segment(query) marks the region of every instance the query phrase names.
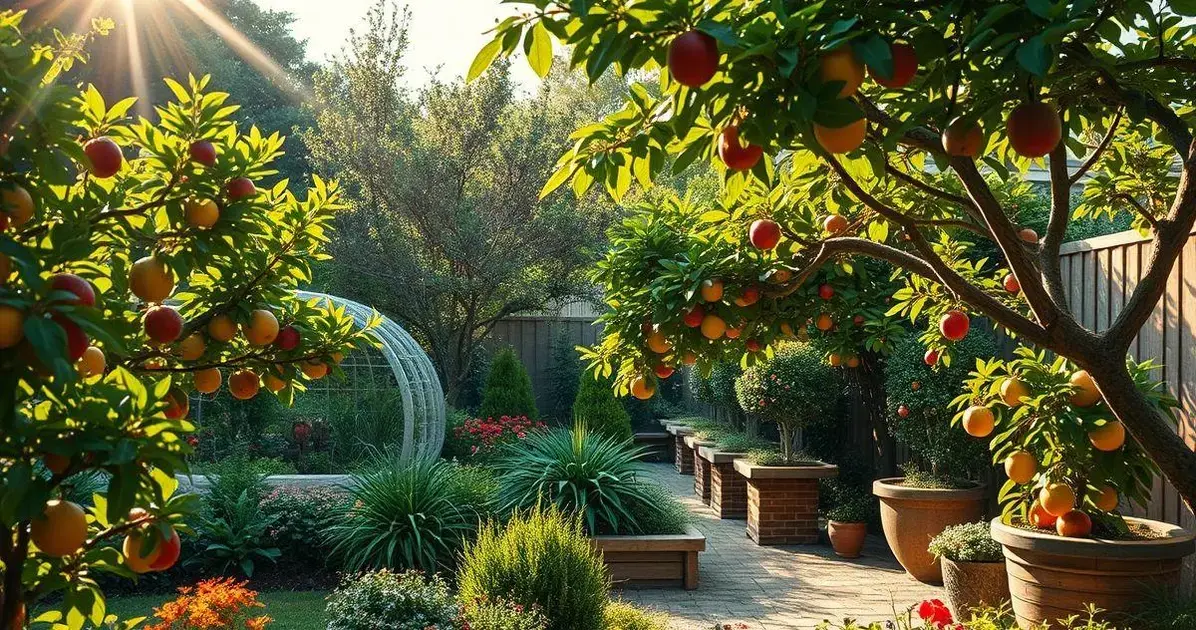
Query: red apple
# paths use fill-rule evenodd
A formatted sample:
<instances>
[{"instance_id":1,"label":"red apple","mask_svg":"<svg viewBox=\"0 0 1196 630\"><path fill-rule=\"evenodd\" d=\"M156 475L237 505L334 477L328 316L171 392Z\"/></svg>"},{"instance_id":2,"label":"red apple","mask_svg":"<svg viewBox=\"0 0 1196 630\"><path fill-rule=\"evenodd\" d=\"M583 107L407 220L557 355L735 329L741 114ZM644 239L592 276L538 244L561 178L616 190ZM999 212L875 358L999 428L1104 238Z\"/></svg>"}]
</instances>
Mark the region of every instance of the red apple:
<instances>
[{"instance_id":1,"label":"red apple","mask_svg":"<svg viewBox=\"0 0 1196 630\"><path fill-rule=\"evenodd\" d=\"M71 273L59 273L52 277L50 284L51 289L71 292L76 296L76 300L66 300L61 303L94 307L95 301L95 295L94 290L90 283L79 276Z\"/></svg>"},{"instance_id":2,"label":"red apple","mask_svg":"<svg viewBox=\"0 0 1196 630\"><path fill-rule=\"evenodd\" d=\"M777 245L781 237L781 232L779 224L774 221L767 219L758 219L751 224L749 231L749 237L753 246L762 250L771 250Z\"/></svg>"},{"instance_id":3,"label":"red apple","mask_svg":"<svg viewBox=\"0 0 1196 630\"><path fill-rule=\"evenodd\" d=\"M762 347L761 343L756 339L752 338L745 341L745 348L750 352L754 353L760 351Z\"/></svg>"},{"instance_id":4,"label":"red apple","mask_svg":"<svg viewBox=\"0 0 1196 630\"><path fill-rule=\"evenodd\" d=\"M924 361L926 365L931 366L936 365L939 359L940 355L938 351L932 349L927 351L924 356Z\"/></svg>"},{"instance_id":5,"label":"red apple","mask_svg":"<svg viewBox=\"0 0 1196 630\"><path fill-rule=\"evenodd\" d=\"M821 298L825 300L829 300L834 296L835 292L832 286L828 284L821 284L818 289L818 293Z\"/></svg>"},{"instance_id":6,"label":"red apple","mask_svg":"<svg viewBox=\"0 0 1196 630\"><path fill-rule=\"evenodd\" d=\"M1003 283L1004 288L1007 292L1017 294L1020 290L1020 284L1014 275L1011 273L1004 278Z\"/></svg>"},{"instance_id":7,"label":"red apple","mask_svg":"<svg viewBox=\"0 0 1196 630\"><path fill-rule=\"evenodd\" d=\"M897 414L902 418L907 418L910 414L910 409L905 405L900 405L897 410Z\"/></svg>"},{"instance_id":8,"label":"red apple","mask_svg":"<svg viewBox=\"0 0 1196 630\"><path fill-rule=\"evenodd\" d=\"M88 161L88 169L92 175L98 178L106 178L111 177L119 171L123 162L123 155L120 148L112 139L105 136L101 136L87 141L84 145L83 149Z\"/></svg>"},{"instance_id":9,"label":"red apple","mask_svg":"<svg viewBox=\"0 0 1196 630\"><path fill-rule=\"evenodd\" d=\"M292 326L288 325L280 330L274 342L277 347L284 351L289 351L295 349L300 344L301 338L299 331Z\"/></svg>"},{"instance_id":10,"label":"red apple","mask_svg":"<svg viewBox=\"0 0 1196 630\"><path fill-rule=\"evenodd\" d=\"M158 556L153 563L150 564L150 569L154 571L163 571L169 569L176 563L180 556L181 550L181 541L177 532L172 527L170 538L161 542L159 546Z\"/></svg>"},{"instance_id":11,"label":"red apple","mask_svg":"<svg viewBox=\"0 0 1196 630\"><path fill-rule=\"evenodd\" d=\"M736 305L743 307L750 306L758 301L760 297L760 292L758 288L754 286L749 286L744 289L740 297L735 300Z\"/></svg>"},{"instance_id":12,"label":"red apple","mask_svg":"<svg viewBox=\"0 0 1196 630\"><path fill-rule=\"evenodd\" d=\"M1042 102L1025 102L1020 104L1011 111L1007 119L1007 134L1010 146L1020 155L1033 158L1045 156L1053 150L1062 139L1062 123L1058 112L1052 105Z\"/></svg>"},{"instance_id":13,"label":"red apple","mask_svg":"<svg viewBox=\"0 0 1196 630\"><path fill-rule=\"evenodd\" d=\"M178 339L182 332L184 321L178 311L172 307L159 305L153 307L146 311L143 321L145 332L150 339L159 344L165 344L173 342Z\"/></svg>"},{"instance_id":14,"label":"red apple","mask_svg":"<svg viewBox=\"0 0 1196 630\"><path fill-rule=\"evenodd\" d=\"M88 335L74 322L61 313L55 313L50 317L53 321L63 328L66 338L66 344L67 356L72 363L80 359L83 355L90 343Z\"/></svg>"},{"instance_id":15,"label":"red apple","mask_svg":"<svg viewBox=\"0 0 1196 630\"><path fill-rule=\"evenodd\" d=\"M893 64L892 76L887 79L881 76L870 66L869 71L873 79L879 84L886 87L896 89L904 87L912 81L918 70L918 60L913 47L904 43L891 43L890 48Z\"/></svg>"},{"instance_id":16,"label":"red apple","mask_svg":"<svg viewBox=\"0 0 1196 630\"><path fill-rule=\"evenodd\" d=\"M168 393L166 400L168 402L168 406L164 413L168 419L176 420L185 417L189 411L189 399L186 393L182 390L176 387L172 387Z\"/></svg>"},{"instance_id":17,"label":"red apple","mask_svg":"<svg viewBox=\"0 0 1196 630\"><path fill-rule=\"evenodd\" d=\"M712 78L718 69L719 53L716 40L711 36L700 31L692 30L678 36L670 44L667 55L667 64L671 75L678 83L693 88L702 86Z\"/></svg>"},{"instance_id":18,"label":"red apple","mask_svg":"<svg viewBox=\"0 0 1196 630\"><path fill-rule=\"evenodd\" d=\"M949 340L956 341L963 339L967 335L970 325L970 321L968 316L964 312L957 310L952 310L942 316L940 323L940 330L942 335Z\"/></svg>"},{"instance_id":19,"label":"red apple","mask_svg":"<svg viewBox=\"0 0 1196 630\"><path fill-rule=\"evenodd\" d=\"M237 177L228 182L226 188L227 195L230 201L237 201L241 199L252 197L256 194L256 188L253 182L249 179L245 177Z\"/></svg>"},{"instance_id":20,"label":"red apple","mask_svg":"<svg viewBox=\"0 0 1196 630\"><path fill-rule=\"evenodd\" d=\"M865 318L861 315L855 315L853 318L853 325L857 327L862 327L865 322Z\"/></svg>"},{"instance_id":21,"label":"red apple","mask_svg":"<svg viewBox=\"0 0 1196 630\"><path fill-rule=\"evenodd\" d=\"M725 128L721 133L718 146L718 152L719 156L727 167L733 170L748 170L754 167L763 155L763 146L749 144L745 145L741 143L739 136L739 125L732 125Z\"/></svg>"},{"instance_id":22,"label":"red apple","mask_svg":"<svg viewBox=\"0 0 1196 630\"><path fill-rule=\"evenodd\" d=\"M675 371L673 367L664 364L660 364L654 368L654 372L658 378L665 379L669 378Z\"/></svg>"},{"instance_id":23,"label":"red apple","mask_svg":"<svg viewBox=\"0 0 1196 630\"><path fill-rule=\"evenodd\" d=\"M196 162L205 166L213 166L217 158L216 150L212 142L205 140L199 140L194 142L190 146L189 151L192 161Z\"/></svg>"},{"instance_id":24,"label":"red apple","mask_svg":"<svg viewBox=\"0 0 1196 630\"><path fill-rule=\"evenodd\" d=\"M705 311L702 306L699 304L693 306L684 316L683 321L685 325L691 328L696 328L700 326L705 315Z\"/></svg>"}]
</instances>

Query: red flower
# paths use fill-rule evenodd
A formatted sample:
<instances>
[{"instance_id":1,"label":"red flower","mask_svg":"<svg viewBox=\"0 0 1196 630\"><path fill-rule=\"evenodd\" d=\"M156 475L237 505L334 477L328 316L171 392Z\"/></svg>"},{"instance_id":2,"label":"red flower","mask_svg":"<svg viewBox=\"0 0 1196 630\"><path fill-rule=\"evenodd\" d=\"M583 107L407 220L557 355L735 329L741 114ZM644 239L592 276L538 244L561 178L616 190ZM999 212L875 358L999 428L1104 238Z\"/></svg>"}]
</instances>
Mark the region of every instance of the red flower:
<instances>
[{"instance_id":1,"label":"red flower","mask_svg":"<svg viewBox=\"0 0 1196 630\"><path fill-rule=\"evenodd\" d=\"M942 628L953 623L953 618L947 606L940 599L933 599L921 602L918 606L917 612L920 618L928 624L936 628Z\"/></svg>"}]
</instances>

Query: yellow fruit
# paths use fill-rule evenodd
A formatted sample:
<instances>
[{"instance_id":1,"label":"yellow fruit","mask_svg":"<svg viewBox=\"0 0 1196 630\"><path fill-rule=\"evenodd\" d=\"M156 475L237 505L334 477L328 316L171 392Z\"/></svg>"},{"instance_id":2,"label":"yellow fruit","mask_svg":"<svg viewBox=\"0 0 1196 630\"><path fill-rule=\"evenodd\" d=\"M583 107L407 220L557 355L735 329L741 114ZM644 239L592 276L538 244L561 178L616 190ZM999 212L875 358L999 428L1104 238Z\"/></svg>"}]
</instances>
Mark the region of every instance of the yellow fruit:
<instances>
[{"instance_id":1,"label":"yellow fruit","mask_svg":"<svg viewBox=\"0 0 1196 630\"><path fill-rule=\"evenodd\" d=\"M186 203L185 210L185 214L186 220L191 226L204 229L211 228L218 220L220 215L218 206L215 202L209 199L202 200L190 200Z\"/></svg>"},{"instance_id":2,"label":"yellow fruit","mask_svg":"<svg viewBox=\"0 0 1196 630\"><path fill-rule=\"evenodd\" d=\"M128 283L133 294L143 301L149 303L161 303L171 295L174 289L174 281L172 273L163 261L153 256L147 256L136 261L130 268Z\"/></svg>"},{"instance_id":3,"label":"yellow fruit","mask_svg":"<svg viewBox=\"0 0 1196 630\"><path fill-rule=\"evenodd\" d=\"M7 305L0 305L0 349L6 349L15 346L24 339L23 325L24 321L24 313L20 310L14 307Z\"/></svg>"},{"instance_id":4,"label":"yellow fruit","mask_svg":"<svg viewBox=\"0 0 1196 630\"><path fill-rule=\"evenodd\" d=\"M260 383L258 375L251 371L247 370L240 370L231 375L228 381L229 391L232 396L240 400L246 400L251 399L256 396L260 388Z\"/></svg>"},{"instance_id":5,"label":"yellow fruit","mask_svg":"<svg viewBox=\"0 0 1196 630\"><path fill-rule=\"evenodd\" d=\"M193 333L180 342L178 346L179 356L186 361L194 361L200 358L204 354L206 346L203 335L199 333Z\"/></svg>"},{"instance_id":6,"label":"yellow fruit","mask_svg":"<svg viewBox=\"0 0 1196 630\"><path fill-rule=\"evenodd\" d=\"M30 527L31 542L40 550L49 556L62 557L72 554L79 550L86 542L88 531L85 513L79 505L64 500L51 500L46 503L42 516L32 520Z\"/></svg>"},{"instance_id":7,"label":"yellow fruit","mask_svg":"<svg viewBox=\"0 0 1196 630\"><path fill-rule=\"evenodd\" d=\"M277 393L286 387L286 381L272 374L267 374L264 378L265 386L271 391Z\"/></svg>"},{"instance_id":8,"label":"yellow fruit","mask_svg":"<svg viewBox=\"0 0 1196 630\"><path fill-rule=\"evenodd\" d=\"M76 363L77 372L84 378L89 378L103 374L106 366L106 359L102 350L95 346L90 346L85 349L83 354Z\"/></svg>"},{"instance_id":9,"label":"yellow fruit","mask_svg":"<svg viewBox=\"0 0 1196 630\"><path fill-rule=\"evenodd\" d=\"M270 344L276 339L279 331L279 323L271 311L263 309L257 309L252 312L250 322L244 328L245 337L251 345L262 346Z\"/></svg>"},{"instance_id":10,"label":"yellow fruit","mask_svg":"<svg viewBox=\"0 0 1196 630\"><path fill-rule=\"evenodd\" d=\"M993 431L995 424L995 420L993 412L986 407L974 405L966 409L963 416L962 423L966 432L973 437L982 438L989 436Z\"/></svg>"},{"instance_id":11,"label":"yellow fruit","mask_svg":"<svg viewBox=\"0 0 1196 630\"><path fill-rule=\"evenodd\" d=\"M194 384L197 391L204 394L211 394L216 392L220 387L222 378L220 370L214 367L194 372Z\"/></svg>"},{"instance_id":12,"label":"yellow fruit","mask_svg":"<svg viewBox=\"0 0 1196 630\"><path fill-rule=\"evenodd\" d=\"M654 384L644 377L640 376L634 379L631 384L631 391L632 395L641 400L648 400L655 394L655 388Z\"/></svg>"},{"instance_id":13,"label":"yellow fruit","mask_svg":"<svg viewBox=\"0 0 1196 630\"><path fill-rule=\"evenodd\" d=\"M1104 486L1096 496L1089 495L1095 507L1104 512L1113 512L1119 507L1119 497L1116 489L1111 486Z\"/></svg>"},{"instance_id":14,"label":"yellow fruit","mask_svg":"<svg viewBox=\"0 0 1196 630\"><path fill-rule=\"evenodd\" d=\"M867 128L866 119L862 118L843 127L828 127L817 124L814 125L814 133L816 141L828 152L834 154L842 154L851 152L860 147L866 137Z\"/></svg>"},{"instance_id":15,"label":"yellow fruit","mask_svg":"<svg viewBox=\"0 0 1196 630\"><path fill-rule=\"evenodd\" d=\"M704 302L711 303L720 301L724 293L722 280L714 279L709 279L702 282L700 293Z\"/></svg>"},{"instance_id":16,"label":"yellow fruit","mask_svg":"<svg viewBox=\"0 0 1196 630\"><path fill-rule=\"evenodd\" d=\"M1026 384L1021 380L1014 378L1007 378L1002 383L1000 387L1000 394L1005 404L1012 408L1022 405L1021 399L1029 395L1029 390Z\"/></svg>"},{"instance_id":17,"label":"yellow fruit","mask_svg":"<svg viewBox=\"0 0 1196 630\"><path fill-rule=\"evenodd\" d=\"M302 372L311 379L317 380L325 376L328 371L328 366L322 362L313 360L314 361L306 361L302 363L301 368Z\"/></svg>"},{"instance_id":18,"label":"yellow fruit","mask_svg":"<svg viewBox=\"0 0 1196 630\"><path fill-rule=\"evenodd\" d=\"M142 556L142 547L145 540L143 535L137 534L130 534L123 540L122 551L125 557L127 567L136 573L143 574L152 571L151 567L157 559L162 547L160 542L148 555Z\"/></svg>"},{"instance_id":19,"label":"yellow fruit","mask_svg":"<svg viewBox=\"0 0 1196 630\"><path fill-rule=\"evenodd\" d=\"M237 330L236 325L228 315L222 314L214 317L209 321L207 329L209 337L218 342L228 342L234 338Z\"/></svg>"},{"instance_id":20,"label":"yellow fruit","mask_svg":"<svg viewBox=\"0 0 1196 630\"><path fill-rule=\"evenodd\" d=\"M34 202L29 192L20 186L14 186L10 188L4 188L0 193L0 200L3 206L3 210L8 216L10 223L13 227L19 227L26 223L32 216L34 212Z\"/></svg>"},{"instance_id":21,"label":"yellow fruit","mask_svg":"<svg viewBox=\"0 0 1196 630\"><path fill-rule=\"evenodd\" d=\"M1088 407L1093 405L1100 401L1102 397L1093 380L1087 371L1083 370L1079 370L1070 376L1069 381L1077 390L1070 397L1071 403L1078 407Z\"/></svg>"},{"instance_id":22,"label":"yellow fruit","mask_svg":"<svg viewBox=\"0 0 1196 630\"><path fill-rule=\"evenodd\" d=\"M727 327L726 323L721 317L711 314L707 314L702 320L700 327L703 336L709 339L713 340L721 338L727 332Z\"/></svg>"},{"instance_id":23,"label":"yellow fruit","mask_svg":"<svg viewBox=\"0 0 1196 630\"><path fill-rule=\"evenodd\" d=\"M663 354L667 353L673 348L661 331L655 331L648 337L647 344L649 349L658 354Z\"/></svg>"},{"instance_id":24,"label":"yellow fruit","mask_svg":"<svg viewBox=\"0 0 1196 630\"><path fill-rule=\"evenodd\" d=\"M1089 431L1089 438L1094 448L1101 451L1108 452L1117 450L1124 444L1126 437L1125 429L1121 422L1117 421L1109 421L1104 425L1096 428Z\"/></svg>"},{"instance_id":25,"label":"yellow fruit","mask_svg":"<svg viewBox=\"0 0 1196 630\"><path fill-rule=\"evenodd\" d=\"M823 55L820 61L820 78L825 83L840 81L845 82L838 94L839 98L847 98L855 94L862 83L865 75L865 65L857 59L850 45L844 45L839 48Z\"/></svg>"},{"instance_id":26,"label":"yellow fruit","mask_svg":"<svg viewBox=\"0 0 1196 630\"><path fill-rule=\"evenodd\" d=\"M1037 471L1037 461L1032 454L1026 451L1018 451L1009 455L1004 462L1004 467L1008 478L1018 484L1025 484L1032 481Z\"/></svg>"},{"instance_id":27,"label":"yellow fruit","mask_svg":"<svg viewBox=\"0 0 1196 630\"><path fill-rule=\"evenodd\" d=\"M1059 517L1073 510L1075 506L1076 498L1074 491L1067 484L1053 483L1044 487L1040 492L1039 501L1044 510L1054 516Z\"/></svg>"}]
</instances>

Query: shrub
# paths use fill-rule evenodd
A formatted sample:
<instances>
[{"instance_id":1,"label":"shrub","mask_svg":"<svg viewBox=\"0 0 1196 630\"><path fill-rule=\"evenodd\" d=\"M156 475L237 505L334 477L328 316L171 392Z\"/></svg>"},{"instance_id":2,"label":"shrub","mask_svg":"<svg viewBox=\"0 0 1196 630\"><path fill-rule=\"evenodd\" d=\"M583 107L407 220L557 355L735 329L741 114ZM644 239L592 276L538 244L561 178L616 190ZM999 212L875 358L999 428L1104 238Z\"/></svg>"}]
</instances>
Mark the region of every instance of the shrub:
<instances>
[{"instance_id":1,"label":"shrub","mask_svg":"<svg viewBox=\"0 0 1196 630\"><path fill-rule=\"evenodd\" d=\"M332 445L334 462L339 470L347 470L353 464L368 460L375 451L401 446L403 439L403 423L394 421L403 414L402 394L388 385L381 385L379 389L365 392L357 390L332 394L333 399L322 401L324 405L321 415L327 417ZM359 397L355 400L347 400L351 396ZM312 397L313 402L319 401L317 397ZM359 389L365 384L358 384Z\"/></svg>"},{"instance_id":2,"label":"shrub","mask_svg":"<svg viewBox=\"0 0 1196 630\"><path fill-rule=\"evenodd\" d=\"M744 371L738 362L726 363L720 362L714 364L708 377L703 377L695 371L691 371L690 386L692 395L698 400L727 411L740 423L742 416L742 410L739 404L734 383Z\"/></svg>"},{"instance_id":3,"label":"shrub","mask_svg":"<svg viewBox=\"0 0 1196 630\"><path fill-rule=\"evenodd\" d=\"M143 630L204 630L214 628L244 628L248 630L259 630L267 626L272 620L266 615L254 616L255 609L265 608L257 599L257 593L247 588L245 581L236 581L230 578L217 578L200 581L194 587L186 586L178 588L179 597L153 610L154 621L145 626Z\"/></svg>"},{"instance_id":4,"label":"shrub","mask_svg":"<svg viewBox=\"0 0 1196 630\"><path fill-rule=\"evenodd\" d=\"M461 601L478 601L505 598L524 607L538 607L548 620L547 630L602 630L602 617L611 581L601 558L585 536L579 518L565 513L554 506L544 509L539 507L514 515L504 528L493 521L483 527L475 543L467 546L457 579Z\"/></svg>"},{"instance_id":5,"label":"shrub","mask_svg":"<svg viewBox=\"0 0 1196 630\"><path fill-rule=\"evenodd\" d=\"M826 519L843 523L867 523L872 521L876 510L876 502L871 496L858 492L843 491L836 499L835 505L826 511Z\"/></svg>"},{"instance_id":6,"label":"shrub","mask_svg":"<svg viewBox=\"0 0 1196 630\"><path fill-rule=\"evenodd\" d=\"M471 444L462 439L457 437L458 428L463 427L466 422L472 418L467 411L450 407L446 411L445 438L443 443L441 456L446 459L456 459L463 460L468 458L472 455Z\"/></svg>"},{"instance_id":7,"label":"shrub","mask_svg":"<svg viewBox=\"0 0 1196 630\"><path fill-rule=\"evenodd\" d=\"M758 437L749 437L747 434L738 432L728 432L719 435L716 439L718 449L725 452L738 453L747 453L751 451L770 450L776 451L777 445L766 439Z\"/></svg>"},{"instance_id":8,"label":"shrub","mask_svg":"<svg viewBox=\"0 0 1196 630\"><path fill-rule=\"evenodd\" d=\"M1140 607L1141 612L1132 616L1132 627L1136 630L1184 630L1196 628L1196 595L1175 593L1167 591L1162 591L1151 597L1147 604Z\"/></svg>"},{"instance_id":9,"label":"shrub","mask_svg":"<svg viewBox=\"0 0 1196 630\"><path fill-rule=\"evenodd\" d=\"M223 576L237 571L248 577L252 577L258 560L276 561L280 554L280 550L272 546L268 531L277 519L277 515L268 515L262 510L258 499L254 498L245 490L233 504L220 504L218 512L215 505L208 504L200 518L197 530L199 536L201 551L187 560L188 565L199 564Z\"/></svg>"},{"instance_id":10,"label":"shrub","mask_svg":"<svg viewBox=\"0 0 1196 630\"><path fill-rule=\"evenodd\" d=\"M346 576L339 587L329 596L327 610L328 630L455 630L458 611L456 603L443 579L436 575L428 576L419 571L392 572L385 569L378 571Z\"/></svg>"},{"instance_id":11,"label":"shrub","mask_svg":"<svg viewBox=\"0 0 1196 630\"><path fill-rule=\"evenodd\" d=\"M444 460L401 462L394 451L377 455L362 472L355 474L348 490L353 505L343 520L331 526L328 532L333 554L342 560L348 571L388 568L392 569L415 568L433 571L450 565L463 543L476 530L482 507L469 503L477 497L460 479L460 469Z\"/></svg>"},{"instance_id":12,"label":"shrub","mask_svg":"<svg viewBox=\"0 0 1196 630\"><path fill-rule=\"evenodd\" d=\"M629 511L633 522L637 524L640 530L646 534L658 535L683 534L692 518L687 508L669 491L656 483L645 482L640 487L647 500L630 502Z\"/></svg>"},{"instance_id":13,"label":"shrub","mask_svg":"<svg viewBox=\"0 0 1196 630\"><path fill-rule=\"evenodd\" d=\"M462 604L462 618L464 630L545 630L548 622L543 613L538 606L527 607L506 599L482 599Z\"/></svg>"},{"instance_id":14,"label":"shrub","mask_svg":"<svg viewBox=\"0 0 1196 630\"><path fill-rule=\"evenodd\" d=\"M237 504L243 494L247 495L250 501L256 504L262 500L270 490L264 479L270 475L295 473L293 466L278 459L236 457L220 462L207 464L204 471L205 477L209 484L207 502L217 516L223 516Z\"/></svg>"},{"instance_id":15,"label":"shrub","mask_svg":"<svg viewBox=\"0 0 1196 630\"><path fill-rule=\"evenodd\" d=\"M619 400L615 397L612 382L608 379L595 378L591 372L582 372L576 398L573 404L573 419L584 422L590 431L621 440L631 439L633 435L630 416Z\"/></svg>"},{"instance_id":16,"label":"shrub","mask_svg":"<svg viewBox=\"0 0 1196 630\"><path fill-rule=\"evenodd\" d=\"M646 534L633 515L636 505L647 506L652 500L646 485L638 481L639 459L646 453L645 449L633 447L631 443L592 433L577 423L572 430L557 429L531 435L522 443L504 450L504 456L494 465L501 483L500 502L505 510L512 511L531 507L547 500L567 512L580 515L587 531L593 534Z\"/></svg>"},{"instance_id":17,"label":"shrub","mask_svg":"<svg viewBox=\"0 0 1196 630\"><path fill-rule=\"evenodd\" d=\"M757 465L764 466L783 466L813 464L819 463L819 460L801 451L792 452L787 456L776 448L768 448L764 449L753 450L748 452L746 459Z\"/></svg>"},{"instance_id":18,"label":"shrub","mask_svg":"<svg viewBox=\"0 0 1196 630\"><path fill-rule=\"evenodd\" d=\"M348 495L342 490L334 488L302 488L291 486L283 486L272 489L260 502L262 513L273 521L266 531L270 540L281 552L281 560L288 565L306 568L323 567L328 562L330 548L326 543L324 532L336 519L343 518L349 507Z\"/></svg>"},{"instance_id":19,"label":"shrub","mask_svg":"<svg viewBox=\"0 0 1196 630\"><path fill-rule=\"evenodd\" d=\"M530 378L526 370L511 348L505 348L494 358L488 375L478 416L485 418L498 418L504 416L523 416L533 419L539 419Z\"/></svg>"},{"instance_id":20,"label":"shrub","mask_svg":"<svg viewBox=\"0 0 1196 630\"><path fill-rule=\"evenodd\" d=\"M999 562L1003 560L1002 546L991 537L989 522L983 522L961 524L947 527L944 531L934 537L929 544L929 551L939 557L944 557L953 561L976 562Z\"/></svg>"},{"instance_id":21,"label":"shrub","mask_svg":"<svg viewBox=\"0 0 1196 630\"><path fill-rule=\"evenodd\" d=\"M972 326L967 336L952 346L950 360L945 354L935 367L927 366L924 359L925 348L916 336L910 335L897 342L885 365L885 390L887 395L888 425L890 433L929 465L928 475L907 475L907 482L916 481L921 485L932 487L961 487L963 481L976 478L981 468L987 466L983 443L970 439L963 431L950 427L951 401L959 394L961 385L978 359L993 357L997 350L993 335L981 326ZM901 417L899 410L903 405L908 411L907 417Z\"/></svg>"},{"instance_id":22,"label":"shrub","mask_svg":"<svg viewBox=\"0 0 1196 630\"><path fill-rule=\"evenodd\" d=\"M581 362L572 337L565 329L561 329L554 339L551 347L550 366L548 377L548 409L544 410L547 418L558 424L567 424L573 416L573 405L578 393L579 381L583 376Z\"/></svg>"},{"instance_id":23,"label":"shrub","mask_svg":"<svg viewBox=\"0 0 1196 630\"><path fill-rule=\"evenodd\" d=\"M822 359L821 353L807 343L786 343L779 348L772 360L759 363L745 371L736 382L736 391L739 403L745 412L757 414L764 419L777 424L780 435L780 449L783 462L792 463L799 429L823 421L837 407L843 392L843 384L840 378Z\"/></svg>"},{"instance_id":24,"label":"shrub","mask_svg":"<svg viewBox=\"0 0 1196 630\"><path fill-rule=\"evenodd\" d=\"M524 439L530 431L546 428L544 423L530 420L524 416L503 416L497 419L492 418L480 419L467 419L459 426L453 428L452 433L455 444L453 450L465 453L464 459L484 461L494 455L500 447Z\"/></svg>"},{"instance_id":25,"label":"shrub","mask_svg":"<svg viewBox=\"0 0 1196 630\"><path fill-rule=\"evenodd\" d=\"M604 614L604 630L668 630L669 626L667 616L663 614L639 608L629 603L618 601L612 601L607 604Z\"/></svg>"}]
</instances>

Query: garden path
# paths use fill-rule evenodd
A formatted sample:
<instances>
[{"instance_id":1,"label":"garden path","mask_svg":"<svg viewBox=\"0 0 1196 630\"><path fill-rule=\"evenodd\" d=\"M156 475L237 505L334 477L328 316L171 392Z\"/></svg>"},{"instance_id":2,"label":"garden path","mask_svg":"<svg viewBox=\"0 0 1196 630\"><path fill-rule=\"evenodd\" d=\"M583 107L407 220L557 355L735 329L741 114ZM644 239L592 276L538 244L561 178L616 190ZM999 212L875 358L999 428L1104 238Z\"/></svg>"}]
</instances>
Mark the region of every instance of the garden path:
<instances>
[{"instance_id":1,"label":"garden path","mask_svg":"<svg viewBox=\"0 0 1196 630\"><path fill-rule=\"evenodd\" d=\"M864 622L891 618L894 605L902 609L930 597L943 597L942 588L917 583L902 570L882 538L870 535L862 557L854 560L839 559L826 545L760 547L747 538L744 520L721 520L693 494L693 475L679 475L670 463L647 464L649 478L664 485L680 498L694 516L694 525L707 536L707 549L700 557L700 587L693 591L670 589L621 589L623 599L667 613L675 630L709 630L717 624L746 624L750 630L811 630L825 618L838 619L848 615Z\"/></svg>"}]
</instances>

